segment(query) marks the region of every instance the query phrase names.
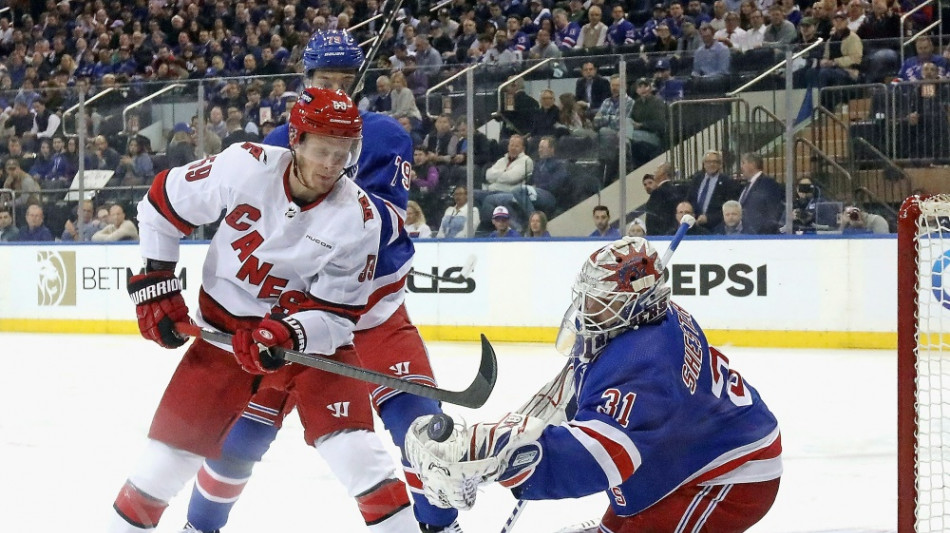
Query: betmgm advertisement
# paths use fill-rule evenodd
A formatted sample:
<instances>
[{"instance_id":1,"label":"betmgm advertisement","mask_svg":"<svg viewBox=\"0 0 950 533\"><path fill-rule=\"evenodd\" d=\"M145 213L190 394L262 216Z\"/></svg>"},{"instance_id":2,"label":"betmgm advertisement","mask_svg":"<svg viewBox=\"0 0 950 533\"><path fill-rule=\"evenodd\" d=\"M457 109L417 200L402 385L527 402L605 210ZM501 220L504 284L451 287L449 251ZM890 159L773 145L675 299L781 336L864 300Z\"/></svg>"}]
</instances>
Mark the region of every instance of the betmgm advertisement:
<instances>
[{"instance_id":1,"label":"betmgm advertisement","mask_svg":"<svg viewBox=\"0 0 950 533\"><path fill-rule=\"evenodd\" d=\"M691 312L716 344L772 346L889 348L896 345L896 240L892 238L844 239L686 239L674 254L666 273L673 300ZM414 267L418 273L407 278L406 306L412 319L428 340L476 340L481 332L498 341L551 342L571 297L571 287L584 259L607 242L581 239L548 241L417 241ZM137 244L13 246L0 246L0 262L6 283L0 289L0 331L136 333L135 312L126 290L127 269L137 271L143 266ZM206 244L182 244L178 270L190 310L195 311ZM950 257L942 258L934 279L943 279ZM669 243L668 237L651 239L661 255Z\"/></svg>"}]
</instances>

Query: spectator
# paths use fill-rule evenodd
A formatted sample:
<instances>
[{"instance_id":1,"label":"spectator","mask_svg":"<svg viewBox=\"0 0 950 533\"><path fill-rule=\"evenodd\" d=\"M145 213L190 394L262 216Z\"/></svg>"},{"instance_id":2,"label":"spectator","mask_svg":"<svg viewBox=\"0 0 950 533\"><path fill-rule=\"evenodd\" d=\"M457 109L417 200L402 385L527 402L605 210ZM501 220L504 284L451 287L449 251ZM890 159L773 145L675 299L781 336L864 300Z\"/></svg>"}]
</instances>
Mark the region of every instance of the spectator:
<instances>
[{"instance_id":1,"label":"spectator","mask_svg":"<svg viewBox=\"0 0 950 533\"><path fill-rule=\"evenodd\" d=\"M461 23L462 33L455 38L455 54L452 62L463 64L471 62L473 50L477 50L478 46L478 39L477 26L475 20L467 19Z\"/></svg>"},{"instance_id":2,"label":"spectator","mask_svg":"<svg viewBox=\"0 0 950 533\"><path fill-rule=\"evenodd\" d=\"M948 109L950 109L950 84L939 82L939 69L933 62L925 61L921 66L921 82L933 82L913 84L905 87L906 98L898 104L899 130L901 145L909 147L909 151L906 155L912 158L929 159L935 158L942 159L950 155L950 123L948 123Z\"/></svg>"},{"instance_id":3,"label":"spectator","mask_svg":"<svg viewBox=\"0 0 950 533\"><path fill-rule=\"evenodd\" d=\"M812 5L811 16L815 19L816 32L819 38L828 39L833 31L833 25L832 16L834 15L834 11L826 8L823 0L818 0Z\"/></svg>"},{"instance_id":4,"label":"spectator","mask_svg":"<svg viewBox=\"0 0 950 533\"><path fill-rule=\"evenodd\" d=\"M819 68L817 72L817 87L822 87L854 84L858 82L863 54L863 46L860 38L849 30L847 26L847 17L842 13L836 13L833 18L833 31L824 49L823 58L819 63ZM827 92L823 94L822 105L830 109L834 109L834 102L831 98L833 93Z\"/></svg>"},{"instance_id":5,"label":"spectator","mask_svg":"<svg viewBox=\"0 0 950 533\"><path fill-rule=\"evenodd\" d=\"M508 48L521 54L522 57L527 54L531 46L531 39L521 28L521 21L517 15L509 15L506 21L506 30L507 34Z\"/></svg>"},{"instance_id":6,"label":"spectator","mask_svg":"<svg viewBox=\"0 0 950 533\"><path fill-rule=\"evenodd\" d=\"M652 176L652 190L648 190L651 186L645 175L643 181L644 187L650 195L648 200L642 208L646 215L646 225L654 235L666 235L672 232L676 227L675 213L677 205L681 199L680 195L676 190L671 181L673 174L672 166L668 163L661 163Z\"/></svg>"},{"instance_id":7,"label":"spectator","mask_svg":"<svg viewBox=\"0 0 950 533\"><path fill-rule=\"evenodd\" d=\"M711 21L711 17L708 13L708 7L702 0L689 0L686 5L685 16L689 17L695 26L697 27L703 23Z\"/></svg>"},{"instance_id":8,"label":"spectator","mask_svg":"<svg viewBox=\"0 0 950 533\"><path fill-rule=\"evenodd\" d=\"M5 110L0 116L3 120L3 130L13 129L13 135L19 139L23 139L25 134L28 134L32 129L34 125L34 118L25 99L18 96L14 98L13 108L9 112Z\"/></svg>"},{"instance_id":9,"label":"spectator","mask_svg":"<svg viewBox=\"0 0 950 533\"><path fill-rule=\"evenodd\" d=\"M865 13L866 9L863 0L850 0L847 5L846 16L847 14L847 26L849 30L857 34L859 29L862 26L866 19Z\"/></svg>"},{"instance_id":10,"label":"spectator","mask_svg":"<svg viewBox=\"0 0 950 533\"><path fill-rule=\"evenodd\" d=\"M390 77L381 74L376 80L376 93L371 99L368 111L389 114L392 108L391 86Z\"/></svg>"},{"instance_id":11,"label":"spectator","mask_svg":"<svg viewBox=\"0 0 950 533\"><path fill-rule=\"evenodd\" d=\"M872 0L870 13L866 16L863 24L858 28L857 33L862 40L895 39L900 38L900 15L896 9L893 9L888 6L887 0Z\"/></svg>"},{"instance_id":12,"label":"spectator","mask_svg":"<svg viewBox=\"0 0 950 533\"><path fill-rule=\"evenodd\" d=\"M542 0L530 0L529 5L529 15L525 18L522 30L527 33L532 37L536 37L537 33L540 29L545 20L553 24L552 15L550 10L544 6Z\"/></svg>"},{"instance_id":13,"label":"spectator","mask_svg":"<svg viewBox=\"0 0 950 533\"><path fill-rule=\"evenodd\" d=\"M730 73L730 53L728 48L720 42L715 40L713 28L710 24L704 24L700 29L700 35L703 41L703 46L696 50L694 57L692 76L696 78L703 78L716 81L724 79Z\"/></svg>"},{"instance_id":14,"label":"spectator","mask_svg":"<svg viewBox=\"0 0 950 533\"><path fill-rule=\"evenodd\" d=\"M726 201L736 199L738 195L738 187L734 180L722 172L722 155L720 151L710 150L703 155L703 170L694 174L690 180L686 198L696 209L696 225L701 226L707 230L712 230L722 223L722 206Z\"/></svg>"},{"instance_id":15,"label":"spectator","mask_svg":"<svg viewBox=\"0 0 950 533\"><path fill-rule=\"evenodd\" d=\"M677 36L682 35L682 26L687 22L693 23L696 21L685 13L682 2L675 0L669 3L668 24L673 34Z\"/></svg>"},{"instance_id":16,"label":"spectator","mask_svg":"<svg viewBox=\"0 0 950 533\"><path fill-rule=\"evenodd\" d=\"M644 237L647 235L647 231L645 223L641 218L636 218L629 223L626 229L626 236L631 237Z\"/></svg>"},{"instance_id":17,"label":"spectator","mask_svg":"<svg viewBox=\"0 0 950 533\"><path fill-rule=\"evenodd\" d=\"M450 164L458 144L458 138L453 135L452 128L451 117L445 113L435 119L435 130L431 132L424 138L423 147L435 164L444 165Z\"/></svg>"},{"instance_id":18,"label":"spectator","mask_svg":"<svg viewBox=\"0 0 950 533\"><path fill-rule=\"evenodd\" d=\"M107 138L103 135L99 135L94 138L92 149L87 151L86 162L86 170L115 170L118 166L120 158L120 154L114 149L110 147Z\"/></svg>"},{"instance_id":19,"label":"spectator","mask_svg":"<svg viewBox=\"0 0 950 533\"><path fill-rule=\"evenodd\" d=\"M67 146L71 145L74 149L76 145L76 138L71 138L68 143L62 137L58 136L52 139L52 169L49 175L51 180L54 180L63 187L68 187L76 173L78 169L78 154L68 152Z\"/></svg>"},{"instance_id":20,"label":"spectator","mask_svg":"<svg viewBox=\"0 0 950 533\"><path fill-rule=\"evenodd\" d=\"M573 49L580 39L581 26L576 22L571 20L565 10L561 8L557 8L553 10L555 31L554 40L559 49L564 51ZM578 97L579 100L583 99Z\"/></svg>"},{"instance_id":21,"label":"spectator","mask_svg":"<svg viewBox=\"0 0 950 533\"><path fill-rule=\"evenodd\" d=\"M527 136L528 145L535 147L542 136L556 135L558 133L557 128L560 112L556 104L556 100L554 91L550 89L543 89L540 94L540 106L535 112L531 122L531 126Z\"/></svg>"},{"instance_id":22,"label":"spectator","mask_svg":"<svg viewBox=\"0 0 950 533\"><path fill-rule=\"evenodd\" d=\"M444 30L442 23L437 20L430 23L429 37L432 47L439 53L443 60L443 63L451 63L454 58L455 52L455 43L451 37Z\"/></svg>"},{"instance_id":23,"label":"spectator","mask_svg":"<svg viewBox=\"0 0 950 533\"><path fill-rule=\"evenodd\" d=\"M627 15L624 10L624 4L617 2L611 9L612 22L607 31L607 39L609 44L616 46L630 45L635 44L637 38L635 26L627 19Z\"/></svg>"},{"instance_id":24,"label":"spectator","mask_svg":"<svg viewBox=\"0 0 950 533\"><path fill-rule=\"evenodd\" d=\"M545 212L554 214L556 208L568 209L577 199L568 175L565 162L561 159L556 157L555 151L556 139L552 136L543 136L538 143L538 160L535 164L531 177L531 181L536 190L535 207Z\"/></svg>"},{"instance_id":25,"label":"spectator","mask_svg":"<svg viewBox=\"0 0 950 533\"><path fill-rule=\"evenodd\" d=\"M172 132L172 137L166 149L166 156L169 168L173 168L193 162L196 158L193 136L194 130L187 124L183 122L175 123Z\"/></svg>"},{"instance_id":26,"label":"spectator","mask_svg":"<svg viewBox=\"0 0 950 533\"><path fill-rule=\"evenodd\" d=\"M764 42L764 35L767 28L765 24L764 16L762 11L756 8L751 15L751 25L746 31L746 50L753 50L761 48Z\"/></svg>"},{"instance_id":27,"label":"spectator","mask_svg":"<svg viewBox=\"0 0 950 533\"><path fill-rule=\"evenodd\" d=\"M121 205L115 204L109 207L109 224L98 231L92 236L91 240L95 242L108 242L138 240L139 236L134 223L126 218L125 211Z\"/></svg>"},{"instance_id":28,"label":"spectator","mask_svg":"<svg viewBox=\"0 0 950 533\"><path fill-rule=\"evenodd\" d=\"M465 237L468 205L468 198L467 189L463 186L456 186L453 192L453 205L447 207L441 221L437 237L440 238L448 238ZM480 223L479 211L476 206L472 211L472 227L477 229Z\"/></svg>"},{"instance_id":29,"label":"spectator","mask_svg":"<svg viewBox=\"0 0 950 533\"><path fill-rule=\"evenodd\" d=\"M725 24L724 28L715 32L714 38L721 43L734 52L743 52L748 49L746 32L743 28L739 27L739 14L735 12L730 12L725 15Z\"/></svg>"},{"instance_id":30,"label":"spectator","mask_svg":"<svg viewBox=\"0 0 950 533\"><path fill-rule=\"evenodd\" d=\"M532 131L537 113L540 107L539 102L525 92L523 79L518 78L504 88L504 96L503 107L500 114L504 119L501 133L502 137L508 137L514 134L524 135Z\"/></svg>"},{"instance_id":31,"label":"spectator","mask_svg":"<svg viewBox=\"0 0 950 533\"><path fill-rule=\"evenodd\" d=\"M670 61L666 59L659 59L654 66L653 83L653 87L657 96L667 104L680 100L684 97L685 91L684 83L680 80L672 77Z\"/></svg>"},{"instance_id":32,"label":"spectator","mask_svg":"<svg viewBox=\"0 0 950 533\"><path fill-rule=\"evenodd\" d=\"M404 72L394 72L391 78L391 88L390 92L391 104L390 115L398 119L404 117L408 117L413 125L414 129L421 127L422 121L422 116L420 111L417 106L413 92L407 86L406 77Z\"/></svg>"},{"instance_id":33,"label":"spectator","mask_svg":"<svg viewBox=\"0 0 950 533\"><path fill-rule=\"evenodd\" d=\"M411 174L410 198L418 202L424 212L432 213L434 209L439 208L440 190L440 172L437 166L430 161L429 154L421 147L415 147Z\"/></svg>"},{"instance_id":34,"label":"spectator","mask_svg":"<svg viewBox=\"0 0 950 533\"><path fill-rule=\"evenodd\" d=\"M39 193L41 188L35 179L27 173L21 169L19 159L8 158L4 164L6 177L4 181L3 188L15 191L15 206L22 207L32 203L39 203Z\"/></svg>"},{"instance_id":35,"label":"spectator","mask_svg":"<svg viewBox=\"0 0 950 533\"><path fill-rule=\"evenodd\" d=\"M27 226L19 230L18 239L21 242L49 242L54 240L51 231L44 224L44 214L42 206L35 203L28 206L26 212L26 220Z\"/></svg>"},{"instance_id":36,"label":"spectator","mask_svg":"<svg viewBox=\"0 0 950 533\"><path fill-rule=\"evenodd\" d=\"M600 6L595 4L590 6L587 13L589 22L582 26L579 41L574 47L578 49L592 49L603 48L608 44L607 37L608 28L602 21L602 11Z\"/></svg>"},{"instance_id":37,"label":"spectator","mask_svg":"<svg viewBox=\"0 0 950 533\"><path fill-rule=\"evenodd\" d=\"M581 102L577 101L575 95L571 93L563 93L559 96L560 104L559 119L558 124L559 128L567 132L568 135L580 138L594 138L596 135L586 114L586 102Z\"/></svg>"},{"instance_id":38,"label":"spectator","mask_svg":"<svg viewBox=\"0 0 950 533\"><path fill-rule=\"evenodd\" d=\"M940 55L936 54L933 42L929 36L923 35L918 38L915 42L916 56L907 58L901 66L898 76L902 81L918 81L924 79L922 68L925 63L929 62L937 67L937 76L942 78L948 76L948 63L946 59Z\"/></svg>"},{"instance_id":39,"label":"spectator","mask_svg":"<svg viewBox=\"0 0 950 533\"><path fill-rule=\"evenodd\" d=\"M627 136L631 143L631 150L635 167L642 165L663 151L666 145L667 123L667 106L661 99L654 94L652 80L648 78L640 78L636 83L636 91L637 97L632 104L630 126L627 130Z\"/></svg>"},{"instance_id":40,"label":"spectator","mask_svg":"<svg viewBox=\"0 0 950 533\"><path fill-rule=\"evenodd\" d=\"M890 232L887 220L882 216L864 211L855 206L847 206L840 215L840 228L843 234L887 234Z\"/></svg>"},{"instance_id":41,"label":"spectator","mask_svg":"<svg viewBox=\"0 0 950 533\"><path fill-rule=\"evenodd\" d=\"M413 146L422 146L424 138L417 128L416 129L408 117L401 117L396 120L411 137Z\"/></svg>"},{"instance_id":42,"label":"spectator","mask_svg":"<svg viewBox=\"0 0 950 533\"><path fill-rule=\"evenodd\" d=\"M694 216L695 212L692 203L687 200L682 200L677 205L675 211L676 228L678 228L681 223L682 217L686 215ZM706 235L710 234L710 231L698 224L695 224L687 230L687 235ZM671 235L677 233L675 228L670 234Z\"/></svg>"},{"instance_id":43,"label":"spectator","mask_svg":"<svg viewBox=\"0 0 950 533\"><path fill-rule=\"evenodd\" d=\"M698 49L704 45L700 34L693 22L685 21L681 29L682 33L677 42L677 52L674 57L680 60L685 56L691 56Z\"/></svg>"},{"instance_id":44,"label":"spectator","mask_svg":"<svg viewBox=\"0 0 950 533\"><path fill-rule=\"evenodd\" d=\"M54 183L52 176L53 166L51 142L49 139L44 139L39 146L39 150L31 166L29 173L40 185L43 189L58 188L60 184Z\"/></svg>"},{"instance_id":45,"label":"spectator","mask_svg":"<svg viewBox=\"0 0 950 533\"><path fill-rule=\"evenodd\" d=\"M598 205L593 208L592 214L595 230L588 236L593 238L610 239L618 239L621 237L618 228L610 226L610 215L609 208L603 205Z\"/></svg>"},{"instance_id":46,"label":"spectator","mask_svg":"<svg viewBox=\"0 0 950 533\"><path fill-rule=\"evenodd\" d=\"M520 237L521 235L514 229L510 225L508 209L504 206L496 206L492 213L492 222L495 228L489 235L490 238L507 238Z\"/></svg>"},{"instance_id":47,"label":"spectator","mask_svg":"<svg viewBox=\"0 0 950 533\"><path fill-rule=\"evenodd\" d=\"M667 15L666 6L662 3L658 3L653 6L653 17L647 21L640 29L639 36L639 40L643 43L648 45L654 43L657 39L657 29L660 24L665 24L669 29L670 23Z\"/></svg>"},{"instance_id":48,"label":"spectator","mask_svg":"<svg viewBox=\"0 0 950 533\"><path fill-rule=\"evenodd\" d=\"M769 10L769 24L764 31L762 40L764 46L768 46L776 48L782 48L795 42L798 36L794 25L786 19L786 14L784 9L779 5L773 5ZM813 28L814 26L814 21L810 21Z\"/></svg>"},{"instance_id":49,"label":"spectator","mask_svg":"<svg viewBox=\"0 0 950 533\"><path fill-rule=\"evenodd\" d=\"M622 90L619 75L614 74L610 79L609 84L611 96L604 100L594 116L592 123L594 128L597 132L599 145L601 152L601 159L617 159L618 142L617 137L621 130L620 101ZM624 92L622 96L626 99L625 108L624 127L633 109L633 99Z\"/></svg>"},{"instance_id":50,"label":"spectator","mask_svg":"<svg viewBox=\"0 0 950 533\"><path fill-rule=\"evenodd\" d=\"M739 201L742 207L742 218L743 232L751 234L774 234L778 233L784 208L784 190L773 178L762 174L762 157L755 153L745 153L741 158L740 167L742 175L746 183L739 197Z\"/></svg>"},{"instance_id":51,"label":"spectator","mask_svg":"<svg viewBox=\"0 0 950 533\"><path fill-rule=\"evenodd\" d=\"M45 139L51 139L54 135L60 131L61 120L59 116L51 111L47 106L48 99L44 97L36 99L33 103L34 112L33 117L34 122L30 131L31 136L35 137L40 140Z\"/></svg>"},{"instance_id":52,"label":"spectator","mask_svg":"<svg viewBox=\"0 0 950 533\"><path fill-rule=\"evenodd\" d=\"M86 242L91 241L92 237L101 227L98 220L95 217L95 209L92 200L84 200L79 207L79 214L75 217L76 223L72 217L65 222L65 226L61 238L62 241Z\"/></svg>"},{"instance_id":53,"label":"spectator","mask_svg":"<svg viewBox=\"0 0 950 533\"><path fill-rule=\"evenodd\" d=\"M0 207L0 242L14 242L19 240L19 230L15 225L11 207L5 206Z\"/></svg>"},{"instance_id":54,"label":"spectator","mask_svg":"<svg viewBox=\"0 0 950 533\"><path fill-rule=\"evenodd\" d=\"M544 212L540 211L533 211L529 217L527 227L523 235L528 238L549 237L551 236L547 228L548 219Z\"/></svg>"},{"instance_id":55,"label":"spectator","mask_svg":"<svg viewBox=\"0 0 950 533\"><path fill-rule=\"evenodd\" d=\"M462 183L466 177L466 162L469 154L468 145L468 138L467 117L463 116L456 120L455 136L458 140L455 149L455 154L451 156L448 177L448 184ZM473 141L474 147L472 151L476 182L484 181L484 167L492 163L493 157L490 141L485 134L476 129L473 133Z\"/></svg>"},{"instance_id":56,"label":"spectator","mask_svg":"<svg viewBox=\"0 0 950 533\"><path fill-rule=\"evenodd\" d=\"M207 127L212 132L220 139L222 139L228 134L228 129L225 122L223 110L220 106L213 106L209 112Z\"/></svg>"},{"instance_id":57,"label":"spectator","mask_svg":"<svg viewBox=\"0 0 950 533\"><path fill-rule=\"evenodd\" d=\"M227 133L221 142L221 146L222 150L236 143L253 142L259 142L258 136L247 132L242 126L240 118L233 117L229 117L225 122L227 129ZM186 137L186 133L180 137L183 148L181 149L182 155L175 157L184 159L188 154L186 149L189 145ZM187 161L195 160L193 158ZM176 133L176 136L180 134Z\"/></svg>"},{"instance_id":58,"label":"spectator","mask_svg":"<svg viewBox=\"0 0 950 533\"><path fill-rule=\"evenodd\" d=\"M582 76L576 81L575 96L577 101L587 102L589 117L598 111L604 100L610 97L612 91L610 82L606 79L599 75L596 68L592 62L585 62L582 66L581 72Z\"/></svg>"},{"instance_id":59,"label":"spectator","mask_svg":"<svg viewBox=\"0 0 950 533\"><path fill-rule=\"evenodd\" d=\"M418 69L427 74L431 80L437 75L442 65L442 57L430 44L427 36L420 35L415 38L415 56Z\"/></svg>"},{"instance_id":60,"label":"spectator","mask_svg":"<svg viewBox=\"0 0 950 533\"><path fill-rule=\"evenodd\" d=\"M583 25L586 21L586 4L581 0L570 0L568 4L568 8L570 12L569 16L571 21L575 22L580 25Z\"/></svg>"},{"instance_id":61,"label":"spectator","mask_svg":"<svg viewBox=\"0 0 950 533\"><path fill-rule=\"evenodd\" d=\"M797 0L778 0L776 3L781 6L786 20L794 26L798 26L803 18L803 13L797 4ZM762 10L767 13L766 9L764 6Z\"/></svg>"},{"instance_id":62,"label":"spectator","mask_svg":"<svg viewBox=\"0 0 950 533\"><path fill-rule=\"evenodd\" d=\"M550 32L544 29L540 29L536 36L536 42L534 46L529 49L528 56L531 59L537 59L560 58L562 54L559 48L551 41Z\"/></svg>"},{"instance_id":63,"label":"spectator","mask_svg":"<svg viewBox=\"0 0 950 533\"><path fill-rule=\"evenodd\" d=\"M651 54L662 54L668 57L672 57L678 51L678 40L672 33L670 26L666 22L662 22L654 29L656 38L651 42L646 45L646 51Z\"/></svg>"},{"instance_id":64,"label":"spectator","mask_svg":"<svg viewBox=\"0 0 950 533\"><path fill-rule=\"evenodd\" d=\"M527 177L532 174L534 167L533 161L525 152L524 141L520 135L514 135L509 139L507 153L486 171L487 190L496 193L488 195L485 199L486 210L503 203L516 202L520 205L525 215L534 210L526 186Z\"/></svg>"},{"instance_id":65,"label":"spectator","mask_svg":"<svg viewBox=\"0 0 950 533\"><path fill-rule=\"evenodd\" d=\"M432 236L431 228L427 225L425 216L419 204L413 200L409 200L406 211L405 229L409 236L414 239L423 238L429 238Z\"/></svg>"},{"instance_id":66,"label":"spectator","mask_svg":"<svg viewBox=\"0 0 950 533\"><path fill-rule=\"evenodd\" d=\"M811 179L806 176L800 179L796 188L796 196L794 202L793 215L794 231L797 233L813 233L815 230L815 224L817 205L821 198L820 190L813 184Z\"/></svg>"},{"instance_id":67,"label":"spectator","mask_svg":"<svg viewBox=\"0 0 950 533\"><path fill-rule=\"evenodd\" d=\"M743 212L741 204L736 200L729 200L723 203L721 210L722 212L721 217L722 221L713 230L713 234L724 235L737 235L746 233L743 229Z\"/></svg>"},{"instance_id":68,"label":"spectator","mask_svg":"<svg viewBox=\"0 0 950 533\"><path fill-rule=\"evenodd\" d=\"M132 138L128 140L127 149L127 153L121 157L116 172L115 177L118 183L123 186L132 186L150 183L155 174L152 160L145 147L138 138Z\"/></svg>"},{"instance_id":69,"label":"spectator","mask_svg":"<svg viewBox=\"0 0 950 533\"><path fill-rule=\"evenodd\" d=\"M714 32L718 31L725 28L725 18L729 11L726 4L723 0L717 0L713 3L712 14L708 23ZM702 24L700 24L700 31L702 27Z\"/></svg>"},{"instance_id":70,"label":"spectator","mask_svg":"<svg viewBox=\"0 0 950 533\"><path fill-rule=\"evenodd\" d=\"M521 52L517 49L509 46L507 34L505 31L498 31L494 36L494 46L490 47L481 57L480 61L491 66L494 72L505 76L506 77L510 74L519 71L523 57Z\"/></svg>"}]
</instances>

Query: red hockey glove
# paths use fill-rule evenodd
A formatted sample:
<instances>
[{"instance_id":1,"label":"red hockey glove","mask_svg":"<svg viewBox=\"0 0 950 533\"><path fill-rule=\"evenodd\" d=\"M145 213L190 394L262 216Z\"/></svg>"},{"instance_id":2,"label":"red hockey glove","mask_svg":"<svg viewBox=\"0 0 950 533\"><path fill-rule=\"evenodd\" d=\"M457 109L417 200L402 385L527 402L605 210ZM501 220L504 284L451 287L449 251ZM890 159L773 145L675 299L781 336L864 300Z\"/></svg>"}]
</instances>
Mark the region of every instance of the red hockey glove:
<instances>
[{"instance_id":1,"label":"red hockey glove","mask_svg":"<svg viewBox=\"0 0 950 533\"><path fill-rule=\"evenodd\" d=\"M235 357L240 366L247 372L254 374L272 373L281 367L285 362L281 356L268 348L275 347L295 349L293 340L295 337L291 328L286 322L269 318L264 318L255 329L243 329L236 331L232 339L232 344Z\"/></svg>"},{"instance_id":2,"label":"red hockey glove","mask_svg":"<svg viewBox=\"0 0 950 533\"><path fill-rule=\"evenodd\" d=\"M175 329L175 322L189 322L189 311L181 294L181 283L172 271L161 270L132 276L128 278L127 286L131 299L135 303L139 329L143 337L153 341L166 348L173 349L182 346L187 340L187 336L179 335Z\"/></svg>"}]
</instances>

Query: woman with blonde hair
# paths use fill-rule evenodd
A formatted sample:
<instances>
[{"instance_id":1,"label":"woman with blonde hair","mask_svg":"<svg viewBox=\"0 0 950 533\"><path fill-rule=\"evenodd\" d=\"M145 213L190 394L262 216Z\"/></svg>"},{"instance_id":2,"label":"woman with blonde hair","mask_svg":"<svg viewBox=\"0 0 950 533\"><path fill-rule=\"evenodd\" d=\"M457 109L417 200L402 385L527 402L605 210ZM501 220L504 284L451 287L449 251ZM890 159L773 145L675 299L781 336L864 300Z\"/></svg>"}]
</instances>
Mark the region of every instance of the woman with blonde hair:
<instances>
[{"instance_id":1,"label":"woman with blonde hair","mask_svg":"<svg viewBox=\"0 0 950 533\"><path fill-rule=\"evenodd\" d=\"M547 229L548 218L543 211L533 211L529 217L527 226L524 232L524 236L529 238L542 237L551 237L550 233Z\"/></svg>"},{"instance_id":2,"label":"woman with blonde hair","mask_svg":"<svg viewBox=\"0 0 950 533\"><path fill-rule=\"evenodd\" d=\"M420 206L416 201L410 200L408 203L406 212L405 229L410 237L414 239L419 238L431 238L431 228L427 225L425 216Z\"/></svg>"}]
</instances>

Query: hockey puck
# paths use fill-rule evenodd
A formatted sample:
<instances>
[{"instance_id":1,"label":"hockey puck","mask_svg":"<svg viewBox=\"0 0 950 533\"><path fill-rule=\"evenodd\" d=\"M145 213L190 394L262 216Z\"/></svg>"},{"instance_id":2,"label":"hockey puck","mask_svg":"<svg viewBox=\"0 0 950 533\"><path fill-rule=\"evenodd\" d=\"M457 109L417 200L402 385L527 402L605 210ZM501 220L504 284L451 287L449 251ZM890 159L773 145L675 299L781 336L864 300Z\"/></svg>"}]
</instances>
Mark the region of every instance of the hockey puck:
<instances>
[{"instance_id":1,"label":"hockey puck","mask_svg":"<svg viewBox=\"0 0 950 533\"><path fill-rule=\"evenodd\" d=\"M454 429L454 421L450 416L442 413L433 416L428 423L427 432L428 439L438 442L443 442L450 437Z\"/></svg>"}]
</instances>

